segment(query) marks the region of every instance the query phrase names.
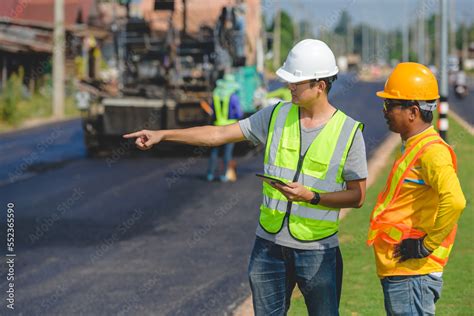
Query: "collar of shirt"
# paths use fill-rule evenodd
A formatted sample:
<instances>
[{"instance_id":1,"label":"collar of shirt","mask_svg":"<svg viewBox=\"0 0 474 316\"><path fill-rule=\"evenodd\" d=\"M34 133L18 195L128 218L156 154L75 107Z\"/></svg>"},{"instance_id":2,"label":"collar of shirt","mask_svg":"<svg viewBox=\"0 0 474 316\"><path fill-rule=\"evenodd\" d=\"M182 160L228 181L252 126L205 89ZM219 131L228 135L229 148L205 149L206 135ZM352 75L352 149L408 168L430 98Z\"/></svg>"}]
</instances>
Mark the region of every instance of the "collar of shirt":
<instances>
[{"instance_id":1,"label":"collar of shirt","mask_svg":"<svg viewBox=\"0 0 474 316\"><path fill-rule=\"evenodd\" d=\"M412 136L405 141L402 141L402 145L401 148L402 154L405 150L405 148L412 146L418 140L427 134L436 133L436 131L432 125L429 126L429 127L417 134Z\"/></svg>"}]
</instances>

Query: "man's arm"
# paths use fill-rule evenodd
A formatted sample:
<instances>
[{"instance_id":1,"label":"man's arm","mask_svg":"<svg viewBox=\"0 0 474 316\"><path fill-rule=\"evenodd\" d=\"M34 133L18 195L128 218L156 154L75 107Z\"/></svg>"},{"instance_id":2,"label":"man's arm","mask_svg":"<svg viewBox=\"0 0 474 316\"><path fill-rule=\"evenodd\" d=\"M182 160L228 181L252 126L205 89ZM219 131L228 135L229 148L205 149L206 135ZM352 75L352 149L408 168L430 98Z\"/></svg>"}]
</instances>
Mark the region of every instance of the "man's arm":
<instances>
[{"instance_id":1,"label":"man's arm","mask_svg":"<svg viewBox=\"0 0 474 316\"><path fill-rule=\"evenodd\" d=\"M344 208L361 208L365 200L366 188L366 179L359 179L361 180L346 181L347 187L345 191L325 193L320 194L321 198L319 204L327 207Z\"/></svg>"},{"instance_id":2,"label":"man's arm","mask_svg":"<svg viewBox=\"0 0 474 316\"><path fill-rule=\"evenodd\" d=\"M424 246L430 250L438 248L441 243L449 234L458 220L462 212L466 205L466 201L457 176L451 161L451 157L447 149L441 145L433 145L425 154L421 159L422 169L422 176L425 180L439 195L438 209L434 224L432 228L424 240Z\"/></svg>"},{"instance_id":3,"label":"man's arm","mask_svg":"<svg viewBox=\"0 0 474 316\"><path fill-rule=\"evenodd\" d=\"M200 146L218 146L227 143L237 142L245 140L245 138L240 128L239 123L235 123L227 126L203 126L184 129L162 130L143 130L128 134L123 135L124 138L136 138L135 142L137 147L142 150L148 150L154 145L162 141L167 141Z\"/></svg>"},{"instance_id":4,"label":"man's arm","mask_svg":"<svg viewBox=\"0 0 474 316\"><path fill-rule=\"evenodd\" d=\"M365 199L366 185L366 179L359 179L361 180L346 181L347 187L345 191L322 193L321 192L319 205L336 208L360 208L363 204ZM310 202L314 195L313 191L309 190L299 183L295 182L286 185L286 186L275 184L274 187L281 191L289 201L297 201Z\"/></svg>"},{"instance_id":5,"label":"man's arm","mask_svg":"<svg viewBox=\"0 0 474 316\"><path fill-rule=\"evenodd\" d=\"M421 238L409 238L405 239L394 247L394 257L399 259L399 263L409 259L421 259L430 255L433 251L439 247L443 240L447 237L454 227L458 220L465 206L466 202L463 194L453 165L451 160L451 156L447 149L442 145L434 144L421 156L421 172L423 180L435 190L439 196L438 207L434 224L427 234Z\"/></svg>"}]
</instances>

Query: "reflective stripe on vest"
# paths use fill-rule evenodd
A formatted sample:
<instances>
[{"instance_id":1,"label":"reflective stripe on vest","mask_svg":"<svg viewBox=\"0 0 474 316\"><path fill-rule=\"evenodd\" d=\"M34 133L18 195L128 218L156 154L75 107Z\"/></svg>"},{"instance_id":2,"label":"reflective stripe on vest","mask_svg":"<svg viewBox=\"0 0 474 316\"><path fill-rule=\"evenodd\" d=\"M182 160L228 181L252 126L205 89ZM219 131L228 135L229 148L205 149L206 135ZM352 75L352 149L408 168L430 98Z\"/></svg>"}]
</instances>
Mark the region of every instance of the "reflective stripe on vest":
<instances>
[{"instance_id":1,"label":"reflective stripe on vest","mask_svg":"<svg viewBox=\"0 0 474 316\"><path fill-rule=\"evenodd\" d=\"M332 192L344 190L344 184L342 173L346 158L357 128L361 127L361 124L338 110L324 127L309 147L306 154L301 156L301 143L299 108L291 103L280 103L274 109L270 122L264 160L264 174L290 182L295 181L301 183L309 190L320 192ZM281 230L285 216L289 218L288 222L290 234L297 240L308 241L318 240L329 236L337 232L339 209L326 207L303 202L289 202L282 193L263 181L263 202L260 208L260 224L264 230L270 233L276 233Z\"/></svg>"},{"instance_id":2,"label":"reflective stripe on vest","mask_svg":"<svg viewBox=\"0 0 474 316\"><path fill-rule=\"evenodd\" d=\"M214 93L213 98L213 102L216 119L216 120L213 125L219 126L228 125L237 122L237 120L235 119L230 119L228 118L229 114L229 106L231 94L225 95L222 103L221 104L221 99L218 93Z\"/></svg>"},{"instance_id":3,"label":"reflective stripe on vest","mask_svg":"<svg viewBox=\"0 0 474 316\"><path fill-rule=\"evenodd\" d=\"M447 147L450 153L454 167L457 171L457 163L455 154L451 147L442 140L438 134L428 134L421 138L413 145L405 150L405 152L394 164L384 189L379 195L375 206L372 212L370 226L367 241L367 245L372 245L377 237L390 244L398 244L403 240L409 238L420 238L426 235L426 233L401 223L383 222L380 219L381 214L385 212L396 199L400 191L402 185L408 173L420 156L429 145L437 143L441 144ZM429 258L436 261L444 266L447 261L455 239L457 224L437 249L435 249Z\"/></svg>"}]
</instances>

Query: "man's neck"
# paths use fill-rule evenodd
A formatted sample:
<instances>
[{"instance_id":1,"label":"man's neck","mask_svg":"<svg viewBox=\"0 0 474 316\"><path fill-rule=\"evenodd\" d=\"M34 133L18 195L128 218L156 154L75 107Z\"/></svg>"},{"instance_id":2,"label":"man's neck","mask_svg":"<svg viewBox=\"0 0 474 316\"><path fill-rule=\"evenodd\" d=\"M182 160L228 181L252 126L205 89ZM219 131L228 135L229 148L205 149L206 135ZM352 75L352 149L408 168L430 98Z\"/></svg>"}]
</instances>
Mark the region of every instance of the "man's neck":
<instances>
[{"instance_id":1,"label":"man's neck","mask_svg":"<svg viewBox=\"0 0 474 316\"><path fill-rule=\"evenodd\" d=\"M301 106L301 115L300 117L302 121L304 127L309 128L320 126L326 123L332 116L336 110L326 99L325 101L312 104L311 106Z\"/></svg>"},{"instance_id":2,"label":"man's neck","mask_svg":"<svg viewBox=\"0 0 474 316\"><path fill-rule=\"evenodd\" d=\"M405 141L412 137L417 135L421 133L431 126L431 125L432 124L423 122L424 123L418 124L406 132L405 133L401 133L401 137L403 141Z\"/></svg>"}]
</instances>

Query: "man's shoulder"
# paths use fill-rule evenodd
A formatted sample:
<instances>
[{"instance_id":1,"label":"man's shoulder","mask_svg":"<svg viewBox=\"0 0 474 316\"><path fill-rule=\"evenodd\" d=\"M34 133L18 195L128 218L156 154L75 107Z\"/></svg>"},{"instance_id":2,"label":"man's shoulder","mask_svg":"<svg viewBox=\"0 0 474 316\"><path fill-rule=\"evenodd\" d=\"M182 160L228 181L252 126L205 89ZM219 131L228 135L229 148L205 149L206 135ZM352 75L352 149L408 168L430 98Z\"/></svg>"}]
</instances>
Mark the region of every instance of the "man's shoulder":
<instances>
[{"instance_id":1,"label":"man's shoulder","mask_svg":"<svg viewBox=\"0 0 474 316\"><path fill-rule=\"evenodd\" d=\"M441 143L434 143L427 146L426 148L422 153L420 157L420 162L425 165L428 164L436 166L440 166L452 164L452 160L451 153L448 147L449 145Z\"/></svg>"},{"instance_id":2,"label":"man's shoulder","mask_svg":"<svg viewBox=\"0 0 474 316\"><path fill-rule=\"evenodd\" d=\"M363 123L354 118L343 111L339 109L336 110L339 112L340 112L347 117L348 120L352 121L356 124L360 124L364 125Z\"/></svg>"}]
</instances>

